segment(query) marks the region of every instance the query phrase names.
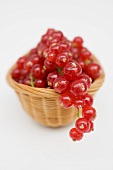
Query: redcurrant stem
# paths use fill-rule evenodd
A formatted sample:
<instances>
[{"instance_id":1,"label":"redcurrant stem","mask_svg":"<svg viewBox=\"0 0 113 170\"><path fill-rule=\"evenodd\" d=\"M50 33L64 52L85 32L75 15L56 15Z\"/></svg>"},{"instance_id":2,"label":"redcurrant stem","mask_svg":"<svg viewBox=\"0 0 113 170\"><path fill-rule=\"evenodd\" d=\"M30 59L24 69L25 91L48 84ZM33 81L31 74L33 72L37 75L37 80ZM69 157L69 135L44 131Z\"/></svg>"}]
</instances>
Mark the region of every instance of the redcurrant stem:
<instances>
[{"instance_id":1,"label":"redcurrant stem","mask_svg":"<svg viewBox=\"0 0 113 170\"><path fill-rule=\"evenodd\" d=\"M77 116L79 119L82 113L82 106L80 106L79 105L78 110Z\"/></svg>"},{"instance_id":2,"label":"redcurrant stem","mask_svg":"<svg viewBox=\"0 0 113 170\"><path fill-rule=\"evenodd\" d=\"M30 74L31 82L30 83L32 87L34 87L34 83L32 74Z\"/></svg>"},{"instance_id":3,"label":"redcurrant stem","mask_svg":"<svg viewBox=\"0 0 113 170\"><path fill-rule=\"evenodd\" d=\"M57 71L62 75L63 75L62 68L60 68L56 66Z\"/></svg>"}]
</instances>

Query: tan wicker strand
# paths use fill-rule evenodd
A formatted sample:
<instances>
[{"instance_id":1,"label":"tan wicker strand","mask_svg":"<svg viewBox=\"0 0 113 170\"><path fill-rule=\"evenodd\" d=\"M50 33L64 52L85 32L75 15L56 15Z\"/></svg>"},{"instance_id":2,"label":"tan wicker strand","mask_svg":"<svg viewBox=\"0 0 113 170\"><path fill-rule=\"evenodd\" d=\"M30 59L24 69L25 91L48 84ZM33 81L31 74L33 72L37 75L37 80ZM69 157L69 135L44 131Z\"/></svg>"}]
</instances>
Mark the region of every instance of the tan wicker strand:
<instances>
[{"instance_id":1,"label":"tan wicker strand","mask_svg":"<svg viewBox=\"0 0 113 170\"><path fill-rule=\"evenodd\" d=\"M52 127L56 127L63 126L67 125L71 123L76 119L77 111L74 107L68 108L70 109L65 109L59 105L58 98L59 100L59 94L54 91L54 89L44 88L35 88L21 84L18 83L12 79L11 74L12 70L15 68L15 64L9 71L7 75L7 81L10 86L14 89L16 93L19 98L22 105L25 111L35 120L41 124L47 126ZM88 93L94 96L97 91L99 90L102 85L103 84L105 75L104 72L103 67L102 69L102 73L100 77L93 82L89 90L88 89ZM100 63L94 55L93 54L93 59L98 63Z\"/></svg>"}]
</instances>

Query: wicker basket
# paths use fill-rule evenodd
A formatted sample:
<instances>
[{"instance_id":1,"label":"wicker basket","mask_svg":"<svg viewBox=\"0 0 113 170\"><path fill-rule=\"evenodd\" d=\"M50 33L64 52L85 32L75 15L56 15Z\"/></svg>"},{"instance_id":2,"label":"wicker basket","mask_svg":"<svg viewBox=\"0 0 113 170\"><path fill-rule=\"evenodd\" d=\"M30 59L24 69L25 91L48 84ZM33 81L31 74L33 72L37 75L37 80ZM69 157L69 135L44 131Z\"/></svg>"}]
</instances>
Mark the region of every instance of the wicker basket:
<instances>
[{"instance_id":1,"label":"wicker basket","mask_svg":"<svg viewBox=\"0 0 113 170\"><path fill-rule=\"evenodd\" d=\"M54 91L54 89L42 88L36 88L32 87L17 83L16 81L12 79L11 74L12 70L15 68L15 64L9 71L7 75L7 81L10 86L14 89L18 96L25 111L34 119L41 124L46 125L44 126L55 127L64 126L69 124L72 122L76 119L77 111L74 107L67 109L62 108L59 104L58 97L59 99L59 94ZM104 80L105 75L103 70L102 68L102 73L100 77L93 82L88 92L90 94L93 96L99 89L102 85ZM95 61L99 63L95 56L92 56Z\"/></svg>"}]
</instances>

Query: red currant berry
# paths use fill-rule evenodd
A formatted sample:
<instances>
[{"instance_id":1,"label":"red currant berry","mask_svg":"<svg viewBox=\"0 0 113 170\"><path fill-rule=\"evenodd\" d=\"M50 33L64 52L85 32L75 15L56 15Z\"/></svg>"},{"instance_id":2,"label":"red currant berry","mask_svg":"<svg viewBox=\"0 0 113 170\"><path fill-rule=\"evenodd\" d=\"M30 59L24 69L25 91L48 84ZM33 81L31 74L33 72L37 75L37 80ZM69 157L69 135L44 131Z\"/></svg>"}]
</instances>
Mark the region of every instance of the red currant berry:
<instances>
[{"instance_id":1,"label":"red currant berry","mask_svg":"<svg viewBox=\"0 0 113 170\"><path fill-rule=\"evenodd\" d=\"M89 50L88 49L84 47L83 46L80 50L80 52L84 52Z\"/></svg>"},{"instance_id":2,"label":"red currant berry","mask_svg":"<svg viewBox=\"0 0 113 170\"><path fill-rule=\"evenodd\" d=\"M93 131L94 131L94 125L92 121L91 120L87 121L89 122L89 131L88 129L87 133Z\"/></svg>"},{"instance_id":3,"label":"red currant berry","mask_svg":"<svg viewBox=\"0 0 113 170\"><path fill-rule=\"evenodd\" d=\"M55 37L55 38L51 36L50 36L47 41L46 44L48 48L50 45L54 43L57 43L61 40L57 37Z\"/></svg>"},{"instance_id":4,"label":"red currant berry","mask_svg":"<svg viewBox=\"0 0 113 170\"><path fill-rule=\"evenodd\" d=\"M71 62L67 63L67 64L63 69L64 76L69 80L73 80L82 73L82 69L80 65L76 62Z\"/></svg>"},{"instance_id":5,"label":"red currant berry","mask_svg":"<svg viewBox=\"0 0 113 170\"><path fill-rule=\"evenodd\" d=\"M44 76L43 69L42 65L38 64L35 64L37 65L34 65L31 71L32 76L37 79L38 78L43 78Z\"/></svg>"},{"instance_id":6,"label":"red currant berry","mask_svg":"<svg viewBox=\"0 0 113 170\"><path fill-rule=\"evenodd\" d=\"M33 55L29 56L29 60L31 60L35 66L36 63L37 64L41 63L40 62L40 59L37 54L31 54Z\"/></svg>"},{"instance_id":7,"label":"red currant berry","mask_svg":"<svg viewBox=\"0 0 113 170\"><path fill-rule=\"evenodd\" d=\"M53 84L54 80L58 78L60 76L58 72L54 71L55 72L50 72L47 77L47 82L48 86L52 87L53 89Z\"/></svg>"},{"instance_id":8,"label":"red currant berry","mask_svg":"<svg viewBox=\"0 0 113 170\"><path fill-rule=\"evenodd\" d=\"M47 58L44 62L45 69L48 71L54 71L55 69L56 68L54 63L49 61Z\"/></svg>"},{"instance_id":9,"label":"red currant berry","mask_svg":"<svg viewBox=\"0 0 113 170\"><path fill-rule=\"evenodd\" d=\"M39 57L42 57L42 54L43 50L47 48L45 43L40 42L37 47L37 53Z\"/></svg>"},{"instance_id":10,"label":"red currant berry","mask_svg":"<svg viewBox=\"0 0 113 170\"><path fill-rule=\"evenodd\" d=\"M12 71L12 77L15 81L16 80L20 79L21 73L20 69L16 68Z\"/></svg>"},{"instance_id":11,"label":"red currant berry","mask_svg":"<svg viewBox=\"0 0 113 170\"><path fill-rule=\"evenodd\" d=\"M47 60L52 63L54 63L56 59L56 54L54 52L50 51L47 53Z\"/></svg>"},{"instance_id":12,"label":"red currant berry","mask_svg":"<svg viewBox=\"0 0 113 170\"><path fill-rule=\"evenodd\" d=\"M93 98L90 94L86 93L86 94L80 97L84 100L85 104L85 105L89 105L92 106L93 104Z\"/></svg>"},{"instance_id":13,"label":"red currant berry","mask_svg":"<svg viewBox=\"0 0 113 170\"><path fill-rule=\"evenodd\" d=\"M81 140L83 137L83 133L80 133L76 128L72 128L69 133L70 137L75 141L77 140Z\"/></svg>"},{"instance_id":14,"label":"red currant berry","mask_svg":"<svg viewBox=\"0 0 113 170\"><path fill-rule=\"evenodd\" d=\"M70 108L73 104L74 100L74 96L70 93L66 92L68 93L65 93L61 94L59 99L60 105L64 107L65 108Z\"/></svg>"},{"instance_id":15,"label":"red currant berry","mask_svg":"<svg viewBox=\"0 0 113 170\"><path fill-rule=\"evenodd\" d=\"M60 77L56 79L55 80L53 84L53 86L56 92L61 93L67 92L67 91L69 88L69 83L64 77Z\"/></svg>"},{"instance_id":16,"label":"red currant berry","mask_svg":"<svg viewBox=\"0 0 113 170\"><path fill-rule=\"evenodd\" d=\"M48 41L48 36L49 35L45 34L41 37L41 41L44 43L46 43L47 39Z\"/></svg>"},{"instance_id":17,"label":"red currant berry","mask_svg":"<svg viewBox=\"0 0 113 170\"><path fill-rule=\"evenodd\" d=\"M76 47L81 48L83 43L83 39L82 38L78 36L79 37L75 37L73 40L73 46Z\"/></svg>"},{"instance_id":18,"label":"red currant berry","mask_svg":"<svg viewBox=\"0 0 113 170\"><path fill-rule=\"evenodd\" d=\"M23 68L23 66L27 58L26 56L22 56L24 57L20 57L17 62L17 66L19 69Z\"/></svg>"},{"instance_id":19,"label":"red currant berry","mask_svg":"<svg viewBox=\"0 0 113 170\"><path fill-rule=\"evenodd\" d=\"M42 52L42 56L44 59L47 58L47 54L49 51L48 47L47 49L46 47Z\"/></svg>"},{"instance_id":20,"label":"red currant berry","mask_svg":"<svg viewBox=\"0 0 113 170\"><path fill-rule=\"evenodd\" d=\"M31 86L31 79L28 77L23 80L23 84L26 85Z\"/></svg>"},{"instance_id":21,"label":"red currant berry","mask_svg":"<svg viewBox=\"0 0 113 170\"><path fill-rule=\"evenodd\" d=\"M76 80L72 82L70 86L70 91L73 95L77 96L78 95L82 95L86 94L87 91L87 87L86 83L81 80Z\"/></svg>"},{"instance_id":22,"label":"red currant berry","mask_svg":"<svg viewBox=\"0 0 113 170\"><path fill-rule=\"evenodd\" d=\"M75 47L71 47L71 51L73 54L73 59L77 59L79 56L79 49Z\"/></svg>"},{"instance_id":23,"label":"red currant berry","mask_svg":"<svg viewBox=\"0 0 113 170\"><path fill-rule=\"evenodd\" d=\"M56 57L56 61L55 62L57 66L62 68L62 67L66 66L66 65L68 61L68 56L62 53L60 54Z\"/></svg>"},{"instance_id":24,"label":"red currant berry","mask_svg":"<svg viewBox=\"0 0 113 170\"><path fill-rule=\"evenodd\" d=\"M34 65L33 61L29 59L24 63L24 67L27 71L31 71L31 70Z\"/></svg>"},{"instance_id":25,"label":"red currant berry","mask_svg":"<svg viewBox=\"0 0 113 170\"><path fill-rule=\"evenodd\" d=\"M60 31L54 31L52 34L52 36L56 38L56 37L60 39L58 40L62 40L63 36L63 33Z\"/></svg>"},{"instance_id":26,"label":"red currant berry","mask_svg":"<svg viewBox=\"0 0 113 170\"><path fill-rule=\"evenodd\" d=\"M77 62L82 68L83 71L85 69L85 65L84 61L83 61L79 59L79 61L77 58Z\"/></svg>"},{"instance_id":27,"label":"red currant berry","mask_svg":"<svg viewBox=\"0 0 113 170\"><path fill-rule=\"evenodd\" d=\"M88 64L85 68L85 70L86 74L87 74L94 80L98 78L101 74L101 68L99 64L95 63L92 63Z\"/></svg>"},{"instance_id":28,"label":"red currant berry","mask_svg":"<svg viewBox=\"0 0 113 170\"><path fill-rule=\"evenodd\" d=\"M45 87L45 81L42 79L35 79L34 83L34 87L43 88Z\"/></svg>"},{"instance_id":29,"label":"red currant berry","mask_svg":"<svg viewBox=\"0 0 113 170\"><path fill-rule=\"evenodd\" d=\"M50 35L48 36L52 35L52 33L56 30L49 28L46 33L46 35Z\"/></svg>"},{"instance_id":30,"label":"red currant berry","mask_svg":"<svg viewBox=\"0 0 113 170\"><path fill-rule=\"evenodd\" d=\"M55 54L59 54L60 53L62 49L59 43L54 43L50 45L49 50L55 53Z\"/></svg>"},{"instance_id":31,"label":"red currant berry","mask_svg":"<svg viewBox=\"0 0 113 170\"><path fill-rule=\"evenodd\" d=\"M21 79L20 79L16 81L20 84L23 84L23 80Z\"/></svg>"},{"instance_id":32,"label":"red currant berry","mask_svg":"<svg viewBox=\"0 0 113 170\"><path fill-rule=\"evenodd\" d=\"M83 61L87 60L91 60L91 55L90 51L86 50L87 51L83 51L80 53L80 57Z\"/></svg>"},{"instance_id":33,"label":"red currant berry","mask_svg":"<svg viewBox=\"0 0 113 170\"><path fill-rule=\"evenodd\" d=\"M32 55L33 54L37 54L37 48L34 48L30 50L30 54Z\"/></svg>"},{"instance_id":34,"label":"red currant berry","mask_svg":"<svg viewBox=\"0 0 113 170\"><path fill-rule=\"evenodd\" d=\"M26 77L27 76L29 72L25 69L24 68L20 70L20 74L22 79Z\"/></svg>"},{"instance_id":35,"label":"red currant berry","mask_svg":"<svg viewBox=\"0 0 113 170\"><path fill-rule=\"evenodd\" d=\"M71 51L66 51L61 54L65 54L68 58L68 61L72 61L73 57L73 55Z\"/></svg>"},{"instance_id":36,"label":"red currant berry","mask_svg":"<svg viewBox=\"0 0 113 170\"><path fill-rule=\"evenodd\" d=\"M89 120L94 120L96 116L96 111L92 106L86 105L82 108L82 116L88 119Z\"/></svg>"},{"instance_id":37,"label":"red currant berry","mask_svg":"<svg viewBox=\"0 0 113 170\"><path fill-rule=\"evenodd\" d=\"M79 96L76 96L74 100L74 104L75 108L79 109L79 108L84 106L85 104L84 100Z\"/></svg>"},{"instance_id":38,"label":"red currant berry","mask_svg":"<svg viewBox=\"0 0 113 170\"><path fill-rule=\"evenodd\" d=\"M60 41L59 43L62 49L62 52L64 52L68 50L70 50L70 43L66 41Z\"/></svg>"},{"instance_id":39,"label":"red currant berry","mask_svg":"<svg viewBox=\"0 0 113 170\"><path fill-rule=\"evenodd\" d=\"M87 75L86 74L82 74L78 76L77 79L80 80L81 80L86 83L88 88L91 86L92 79Z\"/></svg>"},{"instance_id":40,"label":"red currant berry","mask_svg":"<svg viewBox=\"0 0 113 170\"><path fill-rule=\"evenodd\" d=\"M75 124L76 128L80 133L84 133L88 132L90 127L89 122L86 118L79 118L76 122Z\"/></svg>"}]
</instances>

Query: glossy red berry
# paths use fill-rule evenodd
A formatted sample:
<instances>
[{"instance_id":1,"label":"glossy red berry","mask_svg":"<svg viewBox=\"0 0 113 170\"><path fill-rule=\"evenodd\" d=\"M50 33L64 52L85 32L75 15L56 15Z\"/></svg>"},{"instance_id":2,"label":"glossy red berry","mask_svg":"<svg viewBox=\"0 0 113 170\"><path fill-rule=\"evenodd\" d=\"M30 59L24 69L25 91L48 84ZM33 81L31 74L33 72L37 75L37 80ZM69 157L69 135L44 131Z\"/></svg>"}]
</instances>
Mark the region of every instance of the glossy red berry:
<instances>
[{"instance_id":1,"label":"glossy red berry","mask_svg":"<svg viewBox=\"0 0 113 170\"><path fill-rule=\"evenodd\" d=\"M26 85L31 86L31 81L30 77L26 77L23 81L23 84Z\"/></svg>"},{"instance_id":2,"label":"glossy red berry","mask_svg":"<svg viewBox=\"0 0 113 170\"><path fill-rule=\"evenodd\" d=\"M59 54L62 50L62 49L59 43L54 43L50 45L49 49L50 51L56 53L54 54Z\"/></svg>"},{"instance_id":3,"label":"glossy red berry","mask_svg":"<svg viewBox=\"0 0 113 170\"><path fill-rule=\"evenodd\" d=\"M83 137L83 133L80 133L76 128L72 128L69 133L70 138L72 138L72 140L76 141L77 139L77 141L82 139Z\"/></svg>"},{"instance_id":4,"label":"glossy red berry","mask_svg":"<svg viewBox=\"0 0 113 170\"><path fill-rule=\"evenodd\" d=\"M46 47L42 52L42 56L45 60L47 58L47 54L49 51L48 47L47 49Z\"/></svg>"},{"instance_id":5,"label":"glossy red berry","mask_svg":"<svg viewBox=\"0 0 113 170\"><path fill-rule=\"evenodd\" d=\"M62 52L64 52L68 50L70 50L70 43L66 41L60 41L59 43L62 49Z\"/></svg>"},{"instance_id":6,"label":"glossy red berry","mask_svg":"<svg viewBox=\"0 0 113 170\"><path fill-rule=\"evenodd\" d=\"M54 63L56 59L56 54L54 52L50 51L47 53L47 60L52 63Z\"/></svg>"},{"instance_id":7,"label":"glossy red berry","mask_svg":"<svg viewBox=\"0 0 113 170\"><path fill-rule=\"evenodd\" d=\"M87 87L89 88L91 85L92 80L89 76L85 74L82 74L78 76L78 79L81 80L86 83Z\"/></svg>"},{"instance_id":8,"label":"glossy red berry","mask_svg":"<svg viewBox=\"0 0 113 170\"><path fill-rule=\"evenodd\" d=\"M73 54L73 59L77 59L79 56L79 49L75 47L71 47L71 51Z\"/></svg>"},{"instance_id":9,"label":"glossy red berry","mask_svg":"<svg viewBox=\"0 0 113 170\"><path fill-rule=\"evenodd\" d=\"M44 71L42 65L38 64L37 64L35 65L34 65L31 71L32 76L37 79L38 78L43 78L45 75L45 69Z\"/></svg>"},{"instance_id":10,"label":"glossy red berry","mask_svg":"<svg viewBox=\"0 0 113 170\"><path fill-rule=\"evenodd\" d=\"M25 56L21 57L17 60L17 66L19 69L23 68L23 66L25 62L27 59L27 57Z\"/></svg>"},{"instance_id":11,"label":"glossy red berry","mask_svg":"<svg viewBox=\"0 0 113 170\"><path fill-rule=\"evenodd\" d=\"M74 107L78 109L80 108L78 107L83 107L85 104L84 100L79 96L76 96L74 100Z\"/></svg>"},{"instance_id":12,"label":"glossy red berry","mask_svg":"<svg viewBox=\"0 0 113 170\"><path fill-rule=\"evenodd\" d=\"M30 50L30 54L32 55L33 54L37 54L37 48L34 48Z\"/></svg>"},{"instance_id":13,"label":"glossy red berry","mask_svg":"<svg viewBox=\"0 0 113 170\"><path fill-rule=\"evenodd\" d=\"M90 120L88 120L89 124L89 130L86 132L88 133L92 131L94 131L94 123Z\"/></svg>"},{"instance_id":14,"label":"glossy red berry","mask_svg":"<svg viewBox=\"0 0 113 170\"><path fill-rule=\"evenodd\" d=\"M87 74L94 80L98 78L101 74L101 68L99 64L95 63L91 62L93 63L88 64L85 68L85 70L86 74Z\"/></svg>"},{"instance_id":15,"label":"glossy red berry","mask_svg":"<svg viewBox=\"0 0 113 170\"><path fill-rule=\"evenodd\" d=\"M70 91L73 95L78 96L79 95L83 95L87 93L87 87L86 83L81 80L76 80L72 82L70 86Z\"/></svg>"},{"instance_id":16,"label":"glossy red berry","mask_svg":"<svg viewBox=\"0 0 113 170\"><path fill-rule=\"evenodd\" d=\"M63 33L61 31L57 31L55 30L52 34L52 35L55 39L56 37L60 39L58 40L62 40L63 36Z\"/></svg>"},{"instance_id":17,"label":"glossy red berry","mask_svg":"<svg viewBox=\"0 0 113 170\"><path fill-rule=\"evenodd\" d=\"M45 34L41 37L41 41L44 43L46 43L47 39L48 41L48 36L49 35Z\"/></svg>"},{"instance_id":18,"label":"glossy red berry","mask_svg":"<svg viewBox=\"0 0 113 170\"><path fill-rule=\"evenodd\" d=\"M86 94L80 97L84 100L85 104L85 105L89 105L92 106L93 104L93 98L90 94L86 93Z\"/></svg>"},{"instance_id":19,"label":"glossy red berry","mask_svg":"<svg viewBox=\"0 0 113 170\"><path fill-rule=\"evenodd\" d=\"M82 116L88 119L89 120L94 120L96 116L96 111L92 106L86 105L82 108Z\"/></svg>"},{"instance_id":20,"label":"glossy red berry","mask_svg":"<svg viewBox=\"0 0 113 170\"><path fill-rule=\"evenodd\" d=\"M76 47L81 48L83 43L83 39L82 38L78 36L79 37L75 37L73 40L73 46Z\"/></svg>"},{"instance_id":21,"label":"glossy red berry","mask_svg":"<svg viewBox=\"0 0 113 170\"><path fill-rule=\"evenodd\" d=\"M70 84L68 80L67 81L64 77L60 77L56 79L55 80L53 84L53 86L56 92L61 93L67 92L67 91L69 88L69 84Z\"/></svg>"},{"instance_id":22,"label":"glossy red berry","mask_svg":"<svg viewBox=\"0 0 113 170\"><path fill-rule=\"evenodd\" d=\"M56 58L55 62L57 66L62 68L62 67L66 66L66 65L68 61L68 56L66 54L62 53L60 54L56 57Z\"/></svg>"},{"instance_id":23,"label":"glossy red berry","mask_svg":"<svg viewBox=\"0 0 113 170\"><path fill-rule=\"evenodd\" d=\"M71 62L67 63L67 64L63 69L64 76L69 80L73 80L82 73L82 69L80 65L76 62Z\"/></svg>"},{"instance_id":24,"label":"glossy red berry","mask_svg":"<svg viewBox=\"0 0 113 170\"><path fill-rule=\"evenodd\" d=\"M15 80L20 79L21 73L20 69L16 68L12 71L12 78Z\"/></svg>"},{"instance_id":25,"label":"glossy red berry","mask_svg":"<svg viewBox=\"0 0 113 170\"><path fill-rule=\"evenodd\" d=\"M56 30L52 28L49 28L46 33L46 35L50 35L48 36L52 35L52 33Z\"/></svg>"},{"instance_id":26,"label":"glossy red berry","mask_svg":"<svg viewBox=\"0 0 113 170\"><path fill-rule=\"evenodd\" d=\"M23 84L23 79L19 79L17 80L16 80L19 84Z\"/></svg>"},{"instance_id":27,"label":"glossy red berry","mask_svg":"<svg viewBox=\"0 0 113 170\"><path fill-rule=\"evenodd\" d=\"M48 71L55 71L56 66L55 65L52 61L51 63L47 58L44 62L45 69Z\"/></svg>"},{"instance_id":28,"label":"glossy red berry","mask_svg":"<svg viewBox=\"0 0 113 170\"><path fill-rule=\"evenodd\" d=\"M89 121L85 118L80 118L76 121L75 125L77 130L81 133L85 133L89 131L90 126Z\"/></svg>"},{"instance_id":29,"label":"glossy red berry","mask_svg":"<svg viewBox=\"0 0 113 170\"><path fill-rule=\"evenodd\" d=\"M45 83L44 79L35 79L34 83L34 87L43 88L45 87Z\"/></svg>"},{"instance_id":30,"label":"glossy red berry","mask_svg":"<svg viewBox=\"0 0 113 170\"><path fill-rule=\"evenodd\" d=\"M60 76L58 72L56 71L52 72L50 72L47 77L47 82L48 86L52 87L53 89L53 84L54 80L58 78Z\"/></svg>"},{"instance_id":31,"label":"glossy red berry","mask_svg":"<svg viewBox=\"0 0 113 170\"><path fill-rule=\"evenodd\" d=\"M91 52L87 50L86 51L82 51L80 54L80 56L81 60L85 61L86 60L91 60Z\"/></svg>"},{"instance_id":32,"label":"glossy red berry","mask_svg":"<svg viewBox=\"0 0 113 170\"><path fill-rule=\"evenodd\" d=\"M85 64L83 60L77 59L77 63L81 66L83 71L84 71L85 67Z\"/></svg>"},{"instance_id":33,"label":"glossy red berry","mask_svg":"<svg viewBox=\"0 0 113 170\"><path fill-rule=\"evenodd\" d=\"M29 72L25 69L24 68L20 70L21 79L25 78L28 74Z\"/></svg>"},{"instance_id":34,"label":"glossy red berry","mask_svg":"<svg viewBox=\"0 0 113 170\"><path fill-rule=\"evenodd\" d=\"M26 70L30 72L32 68L34 65L33 61L29 59L25 61L27 62L24 63L24 67Z\"/></svg>"},{"instance_id":35,"label":"glossy red berry","mask_svg":"<svg viewBox=\"0 0 113 170\"><path fill-rule=\"evenodd\" d=\"M46 43L47 47L51 47L49 46L54 43L58 43L60 41L59 37L57 37L49 36L49 37Z\"/></svg>"},{"instance_id":36,"label":"glossy red berry","mask_svg":"<svg viewBox=\"0 0 113 170\"><path fill-rule=\"evenodd\" d=\"M82 47L80 50L81 53L89 50L85 47Z\"/></svg>"},{"instance_id":37,"label":"glossy red berry","mask_svg":"<svg viewBox=\"0 0 113 170\"><path fill-rule=\"evenodd\" d=\"M72 61L73 57L73 55L71 51L66 51L61 54L65 54L68 58L68 61Z\"/></svg>"},{"instance_id":38,"label":"glossy red berry","mask_svg":"<svg viewBox=\"0 0 113 170\"><path fill-rule=\"evenodd\" d=\"M61 94L59 99L60 105L64 107L65 108L70 108L73 104L74 100L74 96L70 93L69 92Z\"/></svg>"},{"instance_id":39,"label":"glossy red berry","mask_svg":"<svg viewBox=\"0 0 113 170\"><path fill-rule=\"evenodd\" d=\"M29 56L29 60L34 64L32 65L39 64L40 63L40 59L37 54L33 54Z\"/></svg>"}]
</instances>

